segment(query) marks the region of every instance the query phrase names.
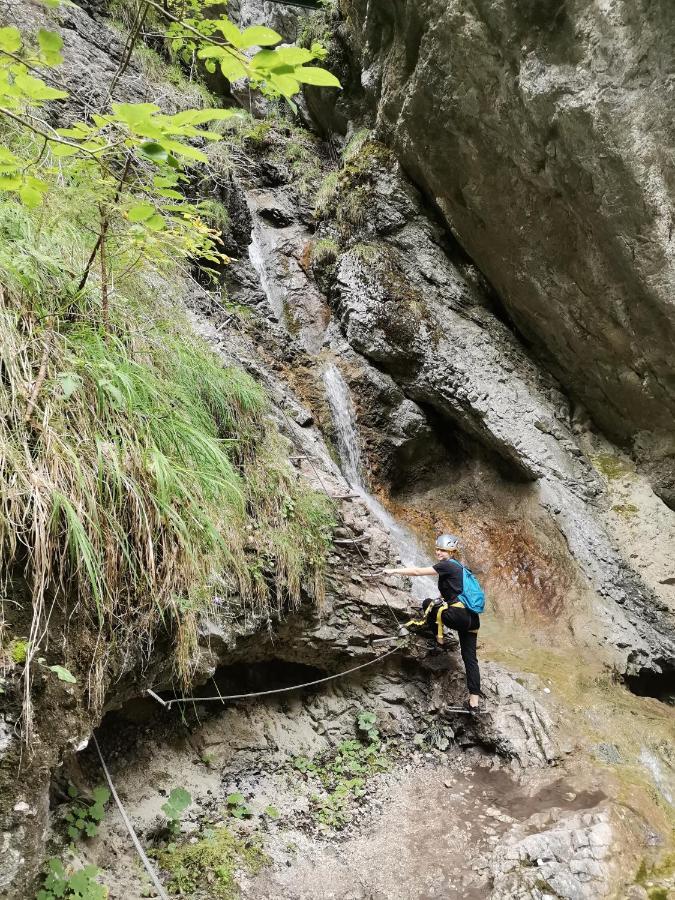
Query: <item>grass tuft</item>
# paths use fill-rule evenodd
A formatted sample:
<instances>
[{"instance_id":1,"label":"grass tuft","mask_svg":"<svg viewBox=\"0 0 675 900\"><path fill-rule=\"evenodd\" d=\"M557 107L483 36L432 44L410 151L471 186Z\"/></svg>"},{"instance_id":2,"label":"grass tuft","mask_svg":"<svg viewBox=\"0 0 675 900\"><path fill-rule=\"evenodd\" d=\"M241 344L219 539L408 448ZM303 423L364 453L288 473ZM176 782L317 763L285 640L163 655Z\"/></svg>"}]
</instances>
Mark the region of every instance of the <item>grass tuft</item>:
<instances>
[{"instance_id":1,"label":"grass tuft","mask_svg":"<svg viewBox=\"0 0 675 900\"><path fill-rule=\"evenodd\" d=\"M32 618L26 663L26 721L30 722L30 662L43 648L49 625L48 607L62 610L62 621L75 610L104 641L96 641L97 653L107 655L117 648L150 648L160 627L174 641L177 676L186 685L193 670L200 617L215 614L214 595L230 617L246 610L265 618L299 602L301 591L321 599L323 559L330 537L332 511L325 500L304 489L286 458L286 450L268 418L268 401L261 387L243 370L223 364L193 332L171 296L171 283L182 284L182 272L162 263L139 262L134 249L120 244L112 254L108 327L102 324L100 287L93 273L84 292L75 289L91 248L95 222L87 221L87 205L66 186L32 212L10 199L0 201L0 576L5 586L17 575L26 580L32 596ZM102 678L106 665L89 659Z\"/></svg>"}]
</instances>

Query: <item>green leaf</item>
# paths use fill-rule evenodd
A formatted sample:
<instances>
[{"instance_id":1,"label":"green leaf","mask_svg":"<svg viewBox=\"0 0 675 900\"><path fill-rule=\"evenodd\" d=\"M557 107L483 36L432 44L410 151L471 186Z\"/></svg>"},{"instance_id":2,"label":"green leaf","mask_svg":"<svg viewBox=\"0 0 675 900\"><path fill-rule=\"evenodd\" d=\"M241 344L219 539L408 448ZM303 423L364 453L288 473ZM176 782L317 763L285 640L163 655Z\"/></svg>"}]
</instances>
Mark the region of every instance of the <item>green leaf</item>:
<instances>
[{"instance_id":1,"label":"green leaf","mask_svg":"<svg viewBox=\"0 0 675 900\"><path fill-rule=\"evenodd\" d=\"M50 142L50 149L53 156L59 158L70 157L81 151L78 147L54 142Z\"/></svg>"},{"instance_id":2,"label":"green leaf","mask_svg":"<svg viewBox=\"0 0 675 900\"><path fill-rule=\"evenodd\" d=\"M240 39L239 47L243 49L247 49L254 46L266 47L273 46L282 41L282 37L271 28L256 25L246 28L241 35Z\"/></svg>"},{"instance_id":3,"label":"green leaf","mask_svg":"<svg viewBox=\"0 0 675 900\"><path fill-rule=\"evenodd\" d=\"M77 828L73 825L69 825L67 829L67 833L72 840L79 840L79 832Z\"/></svg>"},{"instance_id":4,"label":"green leaf","mask_svg":"<svg viewBox=\"0 0 675 900\"><path fill-rule=\"evenodd\" d=\"M14 83L29 99L37 102L60 99L64 99L69 96L67 92L53 88L48 85L41 79L25 73L19 73L15 76Z\"/></svg>"},{"instance_id":5,"label":"green leaf","mask_svg":"<svg viewBox=\"0 0 675 900\"><path fill-rule=\"evenodd\" d=\"M44 29L40 28L37 35L40 48L45 54L58 53L63 48L63 40L59 34L55 32L48 31Z\"/></svg>"},{"instance_id":6,"label":"green leaf","mask_svg":"<svg viewBox=\"0 0 675 900\"><path fill-rule=\"evenodd\" d=\"M169 797L169 802L177 809L181 811L185 810L192 803L192 798L190 793L182 787L178 787L171 790Z\"/></svg>"},{"instance_id":7,"label":"green leaf","mask_svg":"<svg viewBox=\"0 0 675 900\"><path fill-rule=\"evenodd\" d=\"M280 818L280 814L279 810L275 807L270 805L266 807L264 811L266 815L270 818L275 820Z\"/></svg>"},{"instance_id":8,"label":"green leaf","mask_svg":"<svg viewBox=\"0 0 675 900\"><path fill-rule=\"evenodd\" d=\"M245 798L243 794L239 793L234 793L227 796L226 800L227 806L235 806L243 804L245 802Z\"/></svg>"},{"instance_id":9,"label":"green leaf","mask_svg":"<svg viewBox=\"0 0 675 900\"><path fill-rule=\"evenodd\" d=\"M0 191L14 191L19 190L23 183L22 177L11 175L0 175Z\"/></svg>"},{"instance_id":10,"label":"green leaf","mask_svg":"<svg viewBox=\"0 0 675 900\"><path fill-rule=\"evenodd\" d=\"M171 199L183 200L184 196L179 192L173 189L167 188L156 188L155 193L159 196L164 198Z\"/></svg>"},{"instance_id":11,"label":"green leaf","mask_svg":"<svg viewBox=\"0 0 675 900\"><path fill-rule=\"evenodd\" d=\"M220 67L223 76L231 82L236 81L247 76L246 70L242 64L232 56L221 58Z\"/></svg>"},{"instance_id":12,"label":"green leaf","mask_svg":"<svg viewBox=\"0 0 675 900\"><path fill-rule=\"evenodd\" d=\"M242 34L239 28L227 18L223 17L213 23L217 31L220 31L229 43L238 48L242 45L240 43L242 36Z\"/></svg>"},{"instance_id":13,"label":"green leaf","mask_svg":"<svg viewBox=\"0 0 675 900\"><path fill-rule=\"evenodd\" d=\"M75 785L71 782L68 786L67 792L69 797L73 799L79 796L79 792Z\"/></svg>"},{"instance_id":14,"label":"green leaf","mask_svg":"<svg viewBox=\"0 0 675 900\"><path fill-rule=\"evenodd\" d=\"M58 679L64 682L71 683L76 683L76 679L68 669L59 665L54 665L48 667L50 671L57 675Z\"/></svg>"},{"instance_id":15,"label":"green leaf","mask_svg":"<svg viewBox=\"0 0 675 900\"><path fill-rule=\"evenodd\" d=\"M165 221L162 215L157 213L145 221L143 224L152 231L156 232L165 229Z\"/></svg>"},{"instance_id":16,"label":"green leaf","mask_svg":"<svg viewBox=\"0 0 675 900\"><path fill-rule=\"evenodd\" d=\"M105 812L103 805L99 803L95 803L88 809L88 814L89 818L95 822L99 822L103 819Z\"/></svg>"},{"instance_id":17,"label":"green leaf","mask_svg":"<svg viewBox=\"0 0 675 900\"><path fill-rule=\"evenodd\" d=\"M226 56L232 56L232 52L227 47L216 45L210 45L197 51L197 57L200 59L205 59L220 58Z\"/></svg>"},{"instance_id":18,"label":"green leaf","mask_svg":"<svg viewBox=\"0 0 675 900\"><path fill-rule=\"evenodd\" d=\"M167 150L160 144L156 142L151 141L141 144L140 149L142 153L152 161L156 163L166 162L168 155Z\"/></svg>"},{"instance_id":19,"label":"green leaf","mask_svg":"<svg viewBox=\"0 0 675 900\"><path fill-rule=\"evenodd\" d=\"M216 72L216 64L212 61L214 60L207 60L205 63L205 68L208 73L213 74Z\"/></svg>"},{"instance_id":20,"label":"green leaf","mask_svg":"<svg viewBox=\"0 0 675 900\"><path fill-rule=\"evenodd\" d=\"M324 69L317 67L301 67L294 69L294 77L302 83L318 86L335 87L341 87L340 81L331 73Z\"/></svg>"},{"instance_id":21,"label":"green leaf","mask_svg":"<svg viewBox=\"0 0 675 900\"><path fill-rule=\"evenodd\" d=\"M201 151L187 144L184 144L175 140L167 140L165 143L166 148L174 154L179 156L183 156L196 161L205 163L208 162L208 157ZM171 162L168 158L166 162Z\"/></svg>"},{"instance_id":22,"label":"green leaf","mask_svg":"<svg viewBox=\"0 0 675 900\"><path fill-rule=\"evenodd\" d=\"M87 837L93 837L97 835L98 829L97 825L93 822L86 822L84 826L84 830Z\"/></svg>"},{"instance_id":23,"label":"green leaf","mask_svg":"<svg viewBox=\"0 0 675 900\"><path fill-rule=\"evenodd\" d=\"M300 91L300 87L299 83L295 78L288 75L275 75L273 72L270 77L270 84L279 90L283 96L289 99Z\"/></svg>"},{"instance_id":24,"label":"green leaf","mask_svg":"<svg viewBox=\"0 0 675 900\"><path fill-rule=\"evenodd\" d=\"M107 788L100 786L93 790L92 795L93 798L96 803L105 804L110 800L111 793Z\"/></svg>"},{"instance_id":25,"label":"green leaf","mask_svg":"<svg viewBox=\"0 0 675 900\"><path fill-rule=\"evenodd\" d=\"M23 184L18 190L19 196L23 204L28 208L34 208L40 205L42 201L42 193L34 188L27 184Z\"/></svg>"},{"instance_id":26,"label":"green leaf","mask_svg":"<svg viewBox=\"0 0 675 900\"><path fill-rule=\"evenodd\" d=\"M0 28L0 50L9 53L16 53L21 49L22 43L21 35L19 31L16 27L11 26Z\"/></svg>"},{"instance_id":27,"label":"green leaf","mask_svg":"<svg viewBox=\"0 0 675 900\"><path fill-rule=\"evenodd\" d=\"M0 145L0 165L18 165L19 159L11 152L6 148Z\"/></svg>"},{"instance_id":28,"label":"green leaf","mask_svg":"<svg viewBox=\"0 0 675 900\"><path fill-rule=\"evenodd\" d=\"M134 126L150 121L153 115L160 112L160 107L154 104L149 103L123 104L115 103L112 108L115 115L122 121L129 125Z\"/></svg>"},{"instance_id":29,"label":"green leaf","mask_svg":"<svg viewBox=\"0 0 675 900\"><path fill-rule=\"evenodd\" d=\"M81 386L82 380L79 375L73 372L58 373L57 378L59 382L64 399L68 400L79 387ZM72 796L77 796L77 791Z\"/></svg>"},{"instance_id":30,"label":"green leaf","mask_svg":"<svg viewBox=\"0 0 675 900\"><path fill-rule=\"evenodd\" d=\"M304 48L296 47L283 47L274 51L274 56L276 59L277 66L284 65L296 66L310 61L314 58L314 54L310 51Z\"/></svg>"},{"instance_id":31,"label":"green leaf","mask_svg":"<svg viewBox=\"0 0 675 900\"><path fill-rule=\"evenodd\" d=\"M143 202L131 207L127 214L127 218L132 222L144 222L151 218L155 213L155 207L151 204Z\"/></svg>"}]
</instances>

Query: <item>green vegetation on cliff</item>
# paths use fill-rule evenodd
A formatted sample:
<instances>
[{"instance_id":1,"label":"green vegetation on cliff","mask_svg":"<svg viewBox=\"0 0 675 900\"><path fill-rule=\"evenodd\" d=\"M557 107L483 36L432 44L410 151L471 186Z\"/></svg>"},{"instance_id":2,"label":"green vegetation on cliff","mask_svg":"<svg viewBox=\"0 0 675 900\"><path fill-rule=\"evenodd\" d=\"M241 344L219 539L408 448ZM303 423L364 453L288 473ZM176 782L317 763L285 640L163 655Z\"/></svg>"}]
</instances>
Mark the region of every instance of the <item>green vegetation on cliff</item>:
<instances>
[{"instance_id":1,"label":"green vegetation on cliff","mask_svg":"<svg viewBox=\"0 0 675 900\"><path fill-rule=\"evenodd\" d=\"M27 634L25 659L0 657L24 668L25 735L31 737L31 667L50 641L79 676L90 666L90 698L102 703L106 676L118 669L125 654L149 653L156 639L172 641L176 676L185 686L193 673L200 618L244 612L264 618L298 602L302 591L321 600L323 563L332 522L330 502L303 487L287 460L281 437L271 423L265 391L242 368L224 364L194 332L182 305L185 297L200 289L191 279L195 265L213 279L227 259L219 249L219 232L226 225L223 210L190 198L185 187L209 158L199 148L224 136L200 126L232 116L232 110L198 108L167 114L153 103L109 103L119 72L107 88L108 96L97 115L51 73L63 63L64 34L42 28L32 36L11 25L0 29L0 560L1 583L25 582L31 603L14 603L0 615L0 645ZM225 18L207 19L197 3L183 23L180 4L157 5L143 0L135 16L146 8L163 18L176 60L201 58L209 72L217 66L230 81L247 76L272 97L293 97L302 83L337 84L325 70L305 65L320 54L295 48L274 48L282 38L267 27L241 30ZM68 102L67 128L55 128L46 107L55 100ZM130 54L141 25L135 18L127 47ZM252 59L243 51L263 47Z\"/></svg>"}]
</instances>

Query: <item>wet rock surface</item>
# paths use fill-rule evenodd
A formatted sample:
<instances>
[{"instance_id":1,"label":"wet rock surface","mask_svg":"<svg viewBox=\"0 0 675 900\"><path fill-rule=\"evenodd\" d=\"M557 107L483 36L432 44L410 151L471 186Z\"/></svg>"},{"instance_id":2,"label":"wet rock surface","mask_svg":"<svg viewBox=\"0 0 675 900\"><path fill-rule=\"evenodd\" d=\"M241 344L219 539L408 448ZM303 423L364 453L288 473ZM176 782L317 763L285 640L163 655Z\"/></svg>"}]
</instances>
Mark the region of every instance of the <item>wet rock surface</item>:
<instances>
[{"instance_id":1,"label":"wet rock surface","mask_svg":"<svg viewBox=\"0 0 675 900\"><path fill-rule=\"evenodd\" d=\"M562 391L519 341L486 282L426 207L392 158L376 178L366 215L321 273L310 257L317 239L310 198L331 157L323 148L302 196L291 160L252 158L246 170L210 187L232 213L226 249L234 258L226 277L232 300L248 310L241 318L224 309L218 297L187 283L184 292L195 326L226 362L239 362L265 385L298 475L336 498L337 541L330 556L326 604L320 611L308 605L272 624L215 614L202 625L197 682L220 678L235 691L245 663L248 689L284 682L283 666L302 666L306 680L336 673L379 656L371 641L391 636L394 619L407 618L411 603L408 586L395 578L375 583L363 576L396 561L397 550L386 529L339 471L321 374L326 358L338 362L352 391L371 473L384 489L395 482L419 500L430 480L473 466L471 478L496 496L489 515L503 500L511 518L535 531L534 549L547 542L566 558L548 583L561 583L544 598L561 617L569 611L557 594L581 597L590 585L599 593L592 636L619 671L656 677L673 662L668 619L660 606L673 596L666 553L656 559L652 546L673 528L671 517L642 480L611 479L612 504L625 512L606 510L606 478L589 461L594 454L617 456L572 413ZM227 795L236 789L284 808L278 836L269 824L271 869L255 877L239 874L244 897L317 896L316 871L325 869L325 898L405 896L510 897L596 897L610 891L616 880L614 843L633 846L618 830L598 785L564 783L553 769L574 743L553 724L560 711L539 684L496 662L484 665L485 714L475 718L446 712L466 695L457 653L430 654L423 644L411 644L343 686L277 703L233 706L210 720L212 706L196 706L206 724L176 732L177 708L152 720L144 699L137 720L99 735L134 821L148 843L168 790L186 784L197 800L184 834L222 817ZM65 758L74 778L82 765L87 785L101 780L90 750L78 761L72 756L106 711L139 697L149 685L170 695L172 667L157 646L151 667L139 658L125 658L107 682L106 702L95 709L82 691L45 697L38 705L39 743L30 768L24 766L16 728L18 708L13 695L0 734L3 795L0 805L0 896L24 900L44 854L50 777ZM379 776L343 837L328 839L309 815L311 799L288 785L288 755L324 752L354 733L355 714L374 707L384 736L403 738L408 757ZM78 58L66 58L66 83L91 89L93 106L104 100L98 89L119 62L121 39L100 19L66 7L58 13ZM110 868L111 897L137 898L147 889L131 865L128 840L114 812L110 828L83 855ZM187 99L149 82L133 64L118 84L119 100L165 100L174 109ZM666 751L659 747L643 761L662 793L671 790ZM513 595L513 609L531 613L514 571L506 570L494 582ZM442 500L453 518L479 500L474 486ZM11 10L18 23L44 24L34 4L16 3ZM267 2L271 25L291 37L292 17ZM452 748L420 750L413 740L418 733ZM232 14L261 19L258 4L241 2ZM612 765L625 761L613 743L597 759ZM612 516L623 530L619 548L605 529ZM642 580L625 559L639 544ZM484 551L499 566L500 545L495 539ZM626 526L626 508L637 503L641 512ZM372 848L377 846L386 865L373 866ZM523 571L535 568L524 551ZM464 235L441 207L463 244ZM523 551L525 527L515 541ZM388 266L379 276L373 262Z\"/></svg>"},{"instance_id":2,"label":"wet rock surface","mask_svg":"<svg viewBox=\"0 0 675 900\"><path fill-rule=\"evenodd\" d=\"M675 19L668 3L546 4L440 2L374 4L351 0L344 4L349 45L361 66L360 86L380 132L494 288L520 331L538 350L567 389L585 404L606 433L635 445L641 463L650 459L655 488L672 504L674 382L670 354L675 326L670 299L675 275L671 225L673 198L672 170L665 148L673 145L670 61L675 32ZM353 101L354 91L348 91L344 106Z\"/></svg>"}]
</instances>

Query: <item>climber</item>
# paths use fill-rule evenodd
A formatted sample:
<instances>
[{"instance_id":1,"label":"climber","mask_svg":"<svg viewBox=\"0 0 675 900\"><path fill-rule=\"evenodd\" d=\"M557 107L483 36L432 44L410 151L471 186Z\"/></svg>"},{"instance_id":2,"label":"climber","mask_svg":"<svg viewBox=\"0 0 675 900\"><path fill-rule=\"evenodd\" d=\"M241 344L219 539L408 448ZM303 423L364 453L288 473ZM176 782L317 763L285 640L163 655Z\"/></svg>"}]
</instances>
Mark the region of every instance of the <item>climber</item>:
<instances>
[{"instance_id":1,"label":"climber","mask_svg":"<svg viewBox=\"0 0 675 900\"><path fill-rule=\"evenodd\" d=\"M443 645L443 625L458 632L462 658L465 667L469 699L464 705L468 710L477 710L479 705L480 685L480 673L477 658L477 633L480 626L479 614L484 608L484 595L475 577L467 568L453 558L459 551L459 540L452 535L442 534L435 541L435 552L437 561L433 566L422 567L389 568L383 570L383 574L407 576L438 576L438 586L441 596L437 599L426 598L422 603L423 619L407 622L403 628L424 629L436 629L436 641Z\"/></svg>"}]
</instances>

